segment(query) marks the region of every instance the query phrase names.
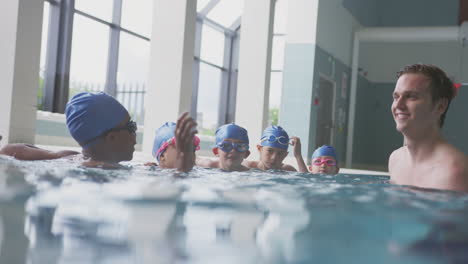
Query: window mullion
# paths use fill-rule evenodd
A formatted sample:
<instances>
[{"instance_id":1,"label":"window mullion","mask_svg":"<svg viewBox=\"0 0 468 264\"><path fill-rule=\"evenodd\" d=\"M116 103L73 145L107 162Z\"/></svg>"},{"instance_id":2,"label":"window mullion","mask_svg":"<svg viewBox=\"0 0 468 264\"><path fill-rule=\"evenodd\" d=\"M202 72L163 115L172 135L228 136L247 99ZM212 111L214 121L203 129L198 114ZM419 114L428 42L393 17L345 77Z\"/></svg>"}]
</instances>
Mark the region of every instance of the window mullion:
<instances>
[{"instance_id":1,"label":"window mullion","mask_svg":"<svg viewBox=\"0 0 468 264\"><path fill-rule=\"evenodd\" d=\"M230 61L228 71L229 76L228 91L227 105L226 107L227 111L226 116L226 123L230 123L235 121L236 94L237 90L237 86L238 66L237 64L239 59L238 57L239 51L239 35L235 35L231 40Z\"/></svg>"},{"instance_id":2,"label":"window mullion","mask_svg":"<svg viewBox=\"0 0 468 264\"><path fill-rule=\"evenodd\" d=\"M109 42L108 57L106 79L105 92L115 97L116 97L117 93L117 76L119 56L120 32L120 28L122 9L122 0L114 0L113 13L112 24L110 27L109 38Z\"/></svg>"},{"instance_id":3,"label":"window mullion","mask_svg":"<svg viewBox=\"0 0 468 264\"><path fill-rule=\"evenodd\" d=\"M222 72L220 86L221 84L220 96L219 101L220 99L218 114L218 127L226 123L228 118L227 117L228 110L229 104L229 94L230 72L232 56L232 39L229 35L225 34L224 48L223 67L228 70Z\"/></svg>"},{"instance_id":4,"label":"window mullion","mask_svg":"<svg viewBox=\"0 0 468 264\"><path fill-rule=\"evenodd\" d=\"M73 27L73 13L75 0L62 0L59 6L51 5L50 33L47 50L46 66L45 95L46 99L45 104L45 109L48 111L64 113L66 104L68 100L69 90L69 85L70 65Z\"/></svg>"},{"instance_id":5,"label":"window mullion","mask_svg":"<svg viewBox=\"0 0 468 264\"><path fill-rule=\"evenodd\" d=\"M196 22L194 53L194 62L192 94L191 109L190 108L191 116L195 118L197 118L197 111L199 83L200 65L200 60L195 58L200 58L201 48L202 28L203 24L199 21Z\"/></svg>"},{"instance_id":6,"label":"window mullion","mask_svg":"<svg viewBox=\"0 0 468 264\"><path fill-rule=\"evenodd\" d=\"M53 112L54 105L55 89L55 81L57 65L58 41L60 33L59 34L60 27L59 29L60 14L61 8L59 4L50 3L50 8L48 22L49 33L48 34L45 62L44 92L43 101L43 110Z\"/></svg>"}]
</instances>

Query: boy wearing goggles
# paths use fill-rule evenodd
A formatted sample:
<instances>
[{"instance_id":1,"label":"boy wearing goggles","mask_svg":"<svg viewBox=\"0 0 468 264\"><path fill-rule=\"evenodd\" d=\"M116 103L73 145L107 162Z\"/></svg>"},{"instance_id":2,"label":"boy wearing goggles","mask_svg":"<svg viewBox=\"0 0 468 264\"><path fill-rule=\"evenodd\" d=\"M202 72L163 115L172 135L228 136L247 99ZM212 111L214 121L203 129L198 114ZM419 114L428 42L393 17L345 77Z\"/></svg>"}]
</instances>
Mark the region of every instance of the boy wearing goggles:
<instances>
[{"instance_id":1,"label":"boy wearing goggles","mask_svg":"<svg viewBox=\"0 0 468 264\"><path fill-rule=\"evenodd\" d=\"M300 153L300 145L295 144L299 139L295 137L291 138L293 143L290 143L290 139L286 131L282 127L278 126L268 126L263 132L259 145L256 146L260 154L260 161L245 161L244 163L247 167L260 169L261 170L276 170L297 171L293 166L287 164L283 164L283 160L285 159L288 154L288 148L289 144L294 144L294 153L299 165L301 159L303 164L302 157ZM296 155L297 151L296 150L299 146L299 155Z\"/></svg>"},{"instance_id":2,"label":"boy wearing goggles","mask_svg":"<svg viewBox=\"0 0 468 264\"><path fill-rule=\"evenodd\" d=\"M309 169L312 174L325 174L334 175L339 172L339 167L337 161L335 150L332 146L324 145L315 150L312 156L311 163Z\"/></svg>"},{"instance_id":3,"label":"boy wearing goggles","mask_svg":"<svg viewBox=\"0 0 468 264\"><path fill-rule=\"evenodd\" d=\"M250 155L249 146L249 142L247 130L235 124L228 124L222 126L216 130L216 145L212 150L215 156L219 157L219 160L197 159L197 165L202 167L219 168L226 171L245 171L250 169L242 165L243 160Z\"/></svg>"},{"instance_id":4,"label":"boy wearing goggles","mask_svg":"<svg viewBox=\"0 0 468 264\"><path fill-rule=\"evenodd\" d=\"M196 125L193 119L189 118L186 113L178 120L178 124L171 122L166 122L164 125L157 129L154 141L152 154L156 159L160 167L170 169L176 168L180 171L188 171L192 169L195 163L195 151L200 150L200 139L195 134L197 131L193 129ZM185 149L185 151L181 151L180 149ZM154 165L150 163L146 165Z\"/></svg>"}]
</instances>

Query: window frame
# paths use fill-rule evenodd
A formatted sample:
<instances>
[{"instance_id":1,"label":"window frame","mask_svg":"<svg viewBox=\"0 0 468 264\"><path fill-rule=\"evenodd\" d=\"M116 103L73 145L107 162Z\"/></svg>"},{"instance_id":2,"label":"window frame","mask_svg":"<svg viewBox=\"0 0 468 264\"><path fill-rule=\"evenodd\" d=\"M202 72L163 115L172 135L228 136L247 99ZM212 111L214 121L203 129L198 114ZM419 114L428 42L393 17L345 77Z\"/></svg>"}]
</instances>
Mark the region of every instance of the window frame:
<instances>
[{"instance_id":1,"label":"window frame","mask_svg":"<svg viewBox=\"0 0 468 264\"><path fill-rule=\"evenodd\" d=\"M78 14L109 27L108 47L108 51L105 88L105 92L115 97L117 94L117 76L119 57L120 37L120 33L123 32L133 36L150 42L150 38L128 29L121 26L122 10L122 0L114 0L112 15L112 22L106 21L88 13L75 9L75 0L43 0L50 3L49 18L43 18L48 19L49 35L47 41L45 69L44 91L43 102L43 110L53 112L64 113L66 104L68 100L70 82L69 78L71 59L71 49L73 33L73 25L74 15Z\"/></svg>"},{"instance_id":2,"label":"window frame","mask_svg":"<svg viewBox=\"0 0 468 264\"><path fill-rule=\"evenodd\" d=\"M43 106L44 111L64 113L65 108L68 98L70 84L69 80L71 56L71 50L73 31L73 15L78 14L109 27L107 66L105 81L105 92L115 97L117 96L117 75L119 59L120 33L124 32L132 36L148 41L150 38L121 26L122 16L122 0L114 0L111 23L83 11L75 9L75 0L42 0L50 3L49 22L49 35L47 41L45 68ZM204 63L217 68L222 71L218 114L218 126L235 121L235 112L239 54L239 42L241 22L241 17L237 18L230 27L225 27L206 16L221 0L210 0L197 14L196 23L192 94L191 115L196 117L199 82L200 64ZM200 53L203 25L208 26L220 32L225 36L223 60L222 66L205 61L200 58ZM270 69L274 72L281 71L283 69Z\"/></svg>"}]
</instances>

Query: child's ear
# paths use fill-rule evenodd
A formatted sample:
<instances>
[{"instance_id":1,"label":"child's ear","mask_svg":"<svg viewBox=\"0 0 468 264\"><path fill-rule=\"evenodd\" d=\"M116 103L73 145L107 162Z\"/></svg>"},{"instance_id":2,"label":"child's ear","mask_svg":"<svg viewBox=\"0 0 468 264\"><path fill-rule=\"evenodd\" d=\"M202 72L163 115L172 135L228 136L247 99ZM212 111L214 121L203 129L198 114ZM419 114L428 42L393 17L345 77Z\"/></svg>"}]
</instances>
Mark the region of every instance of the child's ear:
<instances>
[{"instance_id":1,"label":"child's ear","mask_svg":"<svg viewBox=\"0 0 468 264\"><path fill-rule=\"evenodd\" d=\"M159 162L160 165L161 163L166 161L165 160L164 151L161 155L160 153Z\"/></svg>"},{"instance_id":2,"label":"child's ear","mask_svg":"<svg viewBox=\"0 0 468 264\"><path fill-rule=\"evenodd\" d=\"M257 145L257 149L260 153L262 149L262 146L261 145Z\"/></svg>"},{"instance_id":3,"label":"child's ear","mask_svg":"<svg viewBox=\"0 0 468 264\"><path fill-rule=\"evenodd\" d=\"M312 166L311 165L309 166L308 167L309 172L312 172Z\"/></svg>"},{"instance_id":4,"label":"child's ear","mask_svg":"<svg viewBox=\"0 0 468 264\"><path fill-rule=\"evenodd\" d=\"M218 156L218 151L219 151L217 147L213 148L212 147L212 151L215 156Z\"/></svg>"},{"instance_id":5,"label":"child's ear","mask_svg":"<svg viewBox=\"0 0 468 264\"><path fill-rule=\"evenodd\" d=\"M111 131L107 133L104 137L104 141L108 141L111 142L116 139L115 133L114 132L116 131Z\"/></svg>"}]
</instances>

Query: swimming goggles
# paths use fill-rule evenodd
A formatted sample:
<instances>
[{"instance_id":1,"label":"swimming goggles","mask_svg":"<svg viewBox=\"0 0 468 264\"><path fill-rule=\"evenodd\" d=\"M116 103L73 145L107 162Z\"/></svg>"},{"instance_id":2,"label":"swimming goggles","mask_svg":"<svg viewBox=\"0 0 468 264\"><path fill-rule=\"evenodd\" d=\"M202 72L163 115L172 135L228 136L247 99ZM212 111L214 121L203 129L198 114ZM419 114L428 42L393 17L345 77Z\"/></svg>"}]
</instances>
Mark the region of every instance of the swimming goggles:
<instances>
[{"instance_id":1,"label":"swimming goggles","mask_svg":"<svg viewBox=\"0 0 468 264\"><path fill-rule=\"evenodd\" d=\"M271 135L269 136L265 136L261 138L261 142L266 141L270 143L274 143L276 140L279 144L284 145L288 145L289 143L289 139L287 137L283 136L275 137L277 136Z\"/></svg>"},{"instance_id":2,"label":"swimming goggles","mask_svg":"<svg viewBox=\"0 0 468 264\"><path fill-rule=\"evenodd\" d=\"M135 121L129 120L123 127L113 128L107 131L106 133L113 131L127 130L130 133L136 133L137 129L137 123Z\"/></svg>"},{"instance_id":3,"label":"swimming goggles","mask_svg":"<svg viewBox=\"0 0 468 264\"><path fill-rule=\"evenodd\" d=\"M82 147L86 147L98 139L104 136L113 131L117 131L126 130L130 133L132 134L136 134L137 128L137 123L134 121L133 121L130 119L124 126L120 127L112 128L93 138L85 142L80 144Z\"/></svg>"},{"instance_id":4,"label":"swimming goggles","mask_svg":"<svg viewBox=\"0 0 468 264\"><path fill-rule=\"evenodd\" d=\"M170 139L166 140L156 152L156 158L157 156L159 161L159 157L170 145L174 145L175 147L176 141L175 137L171 137ZM196 136L194 136L193 139L193 143L195 151L201 150L200 149L200 138Z\"/></svg>"},{"instance_id":5,"label":"swimming goggles","mask_svg":"<svg viewBox=\"0 0 468 264\"><path fill-rule=\"evenodd\" d=\"M324 164L328 166L334 166L336 165L336 161L334 159L326 158L316 158L312 160L312 164L316 166L322 166L320 165Z\"/></svg>"},{"instance_id":6,"label":"swimming goggles","mask_svg":"<svg viewBox=\"0 0 468 264\"><path fill-rule=\"evenodd\" d=\"M223 141L217 144L218 149L219 148L225 152L229 152L233 150L234 149L238 151L239 152L245 152L249 150L249 145L246 143L235 143L228 141Z\"/></svg>"}]
</instances>

